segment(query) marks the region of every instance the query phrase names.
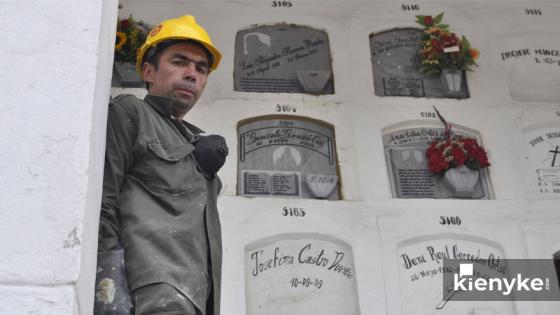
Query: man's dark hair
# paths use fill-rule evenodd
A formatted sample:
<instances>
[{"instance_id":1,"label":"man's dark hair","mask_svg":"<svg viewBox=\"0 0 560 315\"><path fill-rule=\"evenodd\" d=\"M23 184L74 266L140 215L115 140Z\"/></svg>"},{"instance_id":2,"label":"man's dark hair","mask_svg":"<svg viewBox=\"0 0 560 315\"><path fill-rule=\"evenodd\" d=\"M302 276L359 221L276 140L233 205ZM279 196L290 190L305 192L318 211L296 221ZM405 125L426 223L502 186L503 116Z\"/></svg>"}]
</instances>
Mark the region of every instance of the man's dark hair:
<instances>
[{"instance_id":1,"label":"man's dark hair","mask_svg":"<svg viewBox=\"0 0 560 315\"><path fill-rule=\"evenodd\" d=\"M159 64L161 55L165 49L176 44L183 43L188 43L196 46L202 49L205 53L207 57L210 66L213 65L214 61L213 55L210 52L205 46L198 42L193 40L169 39L171 40L165 40L152 47L145 53L142 61L141 66L146 62L150 63L154 66L155 70L159 70ZM150 83L146 82L146 89L149 89L149 84Z\"/></svg>"}]
</instances>

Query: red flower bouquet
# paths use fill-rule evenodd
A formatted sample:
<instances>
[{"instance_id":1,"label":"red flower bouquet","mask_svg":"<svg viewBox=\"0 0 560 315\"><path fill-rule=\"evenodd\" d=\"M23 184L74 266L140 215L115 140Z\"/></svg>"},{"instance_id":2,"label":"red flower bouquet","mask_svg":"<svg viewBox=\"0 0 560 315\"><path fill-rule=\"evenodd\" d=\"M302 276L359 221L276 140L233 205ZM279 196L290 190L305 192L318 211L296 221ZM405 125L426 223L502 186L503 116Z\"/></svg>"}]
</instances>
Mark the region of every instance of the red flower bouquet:
<instances>
[{"instance_id":1,"label":"red flower bouquet","mask_svg":"<svg viewBox=\"0 0 560 315\"><path fill-rule=\"evenodd\" d=\"M472 67L477 65L475 61L480 55L478 50L471 47L469 42L465 36L458 37L455 33L449 31L449 25L442 24L443 13L434 17L427 15L418 15L416 22L424 27L422 41L421 61L420 72L426 75L439 75L442 69L452 69L472 71Z\"/></svg>"},{"instance_id":2,"label":"red flower bouquet","mask_svg":"<svg viewBox=\"0 0 560 315\"><path fill-rule=\"evenodd\" d=\"M487 154L483 147L479 145L476 139L457 136L451 137L451 125L447 123L437 110L434 108L439 118L444 124L446 128L445 135L445 139L437 139L432 142L426 152L426 156L428 160L428 167L430 172L436 174L444 173L451 168L457 168L463 165L473 170L478 170L490 166Z\"/></svg>"},{"instance_id":3,"label":"red flower bouquet","mask_svg":"<svg viewBox=\"0 0 560 315\"><path fill-rule=\"evenodd\" d=\"M428 167L430 171L435 174L443 173L449 169L458 167L464 165L471 169L476 170L490 166L487 155L484 149L478 144L476 139L472 138L464 138L458 136L451 139L443 140L434 140L426 152L426 156L428 160Z\"/></svg>"}]
</instances>

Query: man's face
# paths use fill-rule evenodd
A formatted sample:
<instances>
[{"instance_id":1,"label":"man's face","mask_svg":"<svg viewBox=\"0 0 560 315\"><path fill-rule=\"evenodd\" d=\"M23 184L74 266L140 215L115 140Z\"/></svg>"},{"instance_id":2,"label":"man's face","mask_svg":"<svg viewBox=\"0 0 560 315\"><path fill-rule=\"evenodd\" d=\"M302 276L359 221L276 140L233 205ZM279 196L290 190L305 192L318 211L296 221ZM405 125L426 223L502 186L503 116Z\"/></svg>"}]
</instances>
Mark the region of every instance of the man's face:
<instances>
[{"instance_id":1,"label":"man's face","mask_svg":"<svg viewBox=\"0 0 560 315\"><path fill-rule=\"evenodd\" d=\"M166 96L174 99L174 116L181 119L195 104L201 95L207 83L209 66L206 52L200 47L190 43L179 43L164 49L159 57L159 66L157 70L151 63L144 63L143 68L143 79L150 84L149 94L159 96Z\"/></svg>"}]
</instances>

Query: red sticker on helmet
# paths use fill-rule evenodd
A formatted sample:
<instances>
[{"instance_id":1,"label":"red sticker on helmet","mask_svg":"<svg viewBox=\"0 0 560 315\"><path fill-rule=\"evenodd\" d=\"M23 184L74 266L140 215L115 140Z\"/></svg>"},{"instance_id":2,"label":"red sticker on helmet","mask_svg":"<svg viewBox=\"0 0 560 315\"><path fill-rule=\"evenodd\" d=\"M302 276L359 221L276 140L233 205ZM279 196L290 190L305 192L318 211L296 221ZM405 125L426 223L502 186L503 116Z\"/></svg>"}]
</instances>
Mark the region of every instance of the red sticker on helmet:
<instances>
[{"instance_id":1,"label":"red sticker on helmet","mask_svg":"<svg viewBox=\"0 0 560 315\"><path fill-rule=\"evenodd\" d=\"M159 25L155 26L151 32L150 35L152 37L158 34L162 28L162 26L160 23Z\"/></svg>"}]
</instances>

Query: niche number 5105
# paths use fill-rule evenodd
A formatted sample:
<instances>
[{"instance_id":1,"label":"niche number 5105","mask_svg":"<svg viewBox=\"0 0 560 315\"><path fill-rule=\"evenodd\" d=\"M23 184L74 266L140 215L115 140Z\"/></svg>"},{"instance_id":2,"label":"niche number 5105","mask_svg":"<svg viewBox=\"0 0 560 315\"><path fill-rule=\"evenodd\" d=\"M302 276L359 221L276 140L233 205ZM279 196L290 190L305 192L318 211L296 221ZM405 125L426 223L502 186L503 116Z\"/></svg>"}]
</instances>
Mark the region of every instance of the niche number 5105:
<instances>
[{"instance_id":1,"label":"niche number 5105","mask_svg":"<svg viewBox=\"0 0 560 315\"><path fill-rule=\"evenodd\" d=\"M292 7L292 2L290 1L272 1L271 7Z\"/></svg>"},{"instance_id":2,"label":"niche number 5105","mask_svg":"<svg viewBox=\"0 0 560 315\"><path fill-rule=\"evenodd\" d=\"M282 211L282 215L285 216L299 217L303 217L307 214L306 213L303 208L301 208L283 207Z\"/></svg>"}]
</instances>

